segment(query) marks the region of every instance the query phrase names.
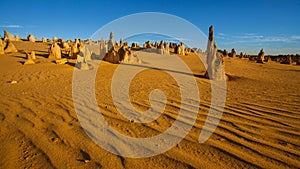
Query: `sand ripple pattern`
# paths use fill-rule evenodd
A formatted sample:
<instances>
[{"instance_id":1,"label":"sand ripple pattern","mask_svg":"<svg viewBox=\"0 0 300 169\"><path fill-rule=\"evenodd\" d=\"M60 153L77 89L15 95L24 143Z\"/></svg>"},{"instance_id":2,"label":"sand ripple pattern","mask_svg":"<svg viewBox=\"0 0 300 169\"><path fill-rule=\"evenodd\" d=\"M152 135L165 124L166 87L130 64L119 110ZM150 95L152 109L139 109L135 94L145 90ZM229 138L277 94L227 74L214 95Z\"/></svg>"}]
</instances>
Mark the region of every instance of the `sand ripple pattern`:
<instances>
[{"instance_id":1,"label":"sand ripple pattern","mask_svg":"<svg viewBox=\"0 0 300 169\"><path fill-rule=\"evenodd\" d=\"M300 68L295 66L272 63L261 66L245 60L236 60L226 61L228 73L237 77L234 81L228 81L228 97L222 118L217 129L207 142L199 144L198 139L210 107L210 82L197 76L195 77L198 85L201 99L200 106L195 124L186 137L172 149L160 155L142 159L124 158L110 153L96 145L86 134L79 123L73 106L71 86L73 67L69 65L56 65L50 62L46 62L30 66L23 66L18 62L24 60L22 53L17 53L18 57L14 55L1 55L0 70L0 141L1 145L0 154L0 168L145 168L145 165L149 168L300 168L300 113L299 109L300 97L300 86L295 77L300 77ZM156 70L150 70L141 75L137 76L130 89L131 101L135 108L143 110L149 108L148 92L153 85L157 85L166 93L167 99L165 112L157 119L151 123L135 124L129 122L114 107L110 90L111 74L116 68L114 64L102 63L102 72L97 72L96 85L96 95L99 107L108 123L117 130L131 137L143 137L152 136L160 133L173 124L178 115L181 100L178 96L178 87L170 77L164 76L158 81L153 81L156 75L162 75ZM189 63L194 74L202 74L204 70L200 63L192 56L187 55L182 59ZM264 78L256 74L257 69L264 71ZM9 80L17 80L18 84L10 84ZM143 84L136 83L141 80L145 80ZM189 114L185 114L184 118L189 118Z\"/></svg>"}]
</instances>

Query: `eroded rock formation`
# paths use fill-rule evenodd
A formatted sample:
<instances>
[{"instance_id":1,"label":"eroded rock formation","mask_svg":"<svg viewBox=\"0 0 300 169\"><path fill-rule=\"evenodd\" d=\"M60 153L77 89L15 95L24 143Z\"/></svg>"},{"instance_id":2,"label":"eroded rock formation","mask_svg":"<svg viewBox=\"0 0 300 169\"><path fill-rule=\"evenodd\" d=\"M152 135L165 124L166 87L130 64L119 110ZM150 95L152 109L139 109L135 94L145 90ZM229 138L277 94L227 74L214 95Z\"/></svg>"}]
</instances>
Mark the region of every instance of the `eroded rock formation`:
<instances>
[{"instance_id":1,"label":"eroded rock formation","mask_svg":"<svg viewBox=\"0 0 300 169\"><path fill-rule=\"evenodd\" d=\"M176 46L175 49L175 53L181 55L185 55L185 48L183 43L182 42Z\"/></svg>"},{"instance_id":2,"label":"eroded rock formation","mask_svg":"<svg viewBox=\"0 0 300 169\"><path fill-rule=\"evenodd\" d=\"M2 40L0 37L0 54L5 54L4 49L6 45Z\"/></svg>"},{"instance_id":3,"label":"eroded rock formation","mask_svg":"<svg viewBox=\"0 0 300 169\"><path fill-rule=\"evenodd\" d=\"M7 44L4 50L5 53L13 53L18 52L18 51L14 45L10 40L7 40Z\"/></svg>"},{"instance_id":4,"label":"eroded rock formation","mask_svg":"<svg viewBox=\"0 0 300 169\"><path fill-rule=\"evenodd\" d=\"M236 58L236 52L234 48L231 50L230 57L235 58Z\"/></svg>"},{"instance_id":5,"label":"eroded rock formation","mask_svg":"<svg viewBox=\"0 0 300 169\"><path fill-rule=\"evenodd\" d=\"M115 47L114 47L110 49L105 55L103 59L103 60L111 63L115 63L115 64L120 62L120 59L118 53L118 49Z\"/></svg>"},{"instance_id":6,"label":"eroded rock formation","mask_svg":"<svg viewBox=\"0 0 300 169\"><path fill-rule=\"evenodd\" d=\"M141 63L141 60L137 57L133 55L131 51L128 47L128 43L126 42L124 42L122 47L118 49L115 45L111 50L110 49L107 53L103 59L103 60L108 62L117 64L120 63L137 63L135 64Z\"/></svg>"},{"instance_id":7,"label":"eroded rock formation","mask_svg":"<svg viewBox=\"0 0 300 169\"><path fill-rule=\"evenodd\" d=\"M227 79L224 71L224 62L222 57L218 55L217 48L216 44L215 46L214 33L213 26L210 26L209 29L209 35L208 40L206 53L207 55L207 70L204 76L212 80L225 80Z\"/></svg>"},{"instance_id":8,"label":"eroded rock formation","mask_svg":"<svg viewBox=\"0 0 300 169\"><path fill-rule=\"evenodd\" d=\"M109 50L114 47L114 34L112 31L110 34L110 37L108 41L108 50Z\"/></svg>"},{"instance_id":9,"label":"eroded rock formation","mask_svg":"<svg viewBox=\"0 0 300 169\"><path fill-rule=\"evenodd\" d=\"M49 49L49 57L47 58L54 59L61 59L61 49L57 43L55 42L54 42Z\"/></svg>"},{"instance_id":10,"label":"eroded rock formation","mask_svg":"<svg viewBox=\"0 0 300 169\"><path fill-rule=\"evenodd\" d=\"M30 34L27 36L27 40L31 42L35 42L35 38L33 34Z\"/></svg>"},{"instance_id":11,"label":"eroded rock formation","mask_svg":"<svg viewBox=\"0 0 300 169\"><path fill-rule=\"evenodd\" d=\"M264 53L263 49L261 49L258 55L257 60L256 62L259 63L264 63Z\"/></svg>"},{"instance_id":12,"label":"eroded rock formation","mask_svg":"<svg viewBox=\"0 0 300 169\"><path fill-rule=\"evenodd\" d=\"M12 41L16 40L15 39L14 35L10 33L6 30L4 30L4 41L9 41L7 40Z\"/></svg>"},{"instance_id":13,"label":"eroded rock formation","mask_svg":"<svg viewBox=\"0 0 300 169\"><path fill-rule=\"evenodd\" d=\"M31 64L35 64L34 60L36 59L35 52L33 51L30 53L26 52L26 59L27 59L24 63L24 65Z\"/></svg>"},{"instance_id":14,"label":"eroded rock formation","mask_svg":"<svg viewBox=\"0 0 300 169\"><path fill-rule=\"evenodd\" d=\"M43 44L44 43L48 42L47 41L47 40L44 36L42 39Z\"/></svg>"},{"instance_id":15,"label":"eroded rock formation","mask_svg":"<svg viewBox=\"0 0 300 169\"><path fill-rule=\"evenodd\" d=\"M298 54L296 54L296 65L300 65L300 55Z\"/></svg>"},{"instance_id":16,"label":"eroded rock formation","mask_svg":"<svg viewBox=\"0 0 300 169\"><path fill-rule=\"evenodd\" d=\"M69 54L69 58L72 59L76 59L78 54L79 54L80 50L79 52L79 44L80 46L79 41L77 38L75 41L76 42L71 45L71 49Z\"/></svg>"},{"instance_id":17,"label":"eroded rock formation","mask_svg":"<svg viewBox=\"0 0 300 169\"><path fill-rule=\"evenodd\" d=\"M286 57L285 64L292 64L293 60L292 62L292 58L291 55L287 55Z\"/></svg>"},{"instance_id":18,"label":"eroded rock formation","mask_svg":"<svg viewBox=\"0 0 300 169\"><path fill-rule=\"evenodd\" d=\"M105 42L103 38L101 38L100 42L99 46L100 44L100 59L104 57L108 51L107 44L106 46Z\"/></svg>"}]
</instances>

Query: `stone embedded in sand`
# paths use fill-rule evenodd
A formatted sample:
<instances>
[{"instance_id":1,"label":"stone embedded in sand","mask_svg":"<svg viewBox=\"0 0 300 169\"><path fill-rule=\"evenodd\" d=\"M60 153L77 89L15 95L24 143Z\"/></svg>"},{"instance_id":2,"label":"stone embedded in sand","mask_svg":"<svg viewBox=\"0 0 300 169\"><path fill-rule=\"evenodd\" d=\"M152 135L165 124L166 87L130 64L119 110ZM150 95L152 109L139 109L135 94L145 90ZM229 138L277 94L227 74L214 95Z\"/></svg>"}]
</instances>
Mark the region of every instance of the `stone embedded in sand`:
<instances>
[{"instance_id":1,"label":"stone embedded in sand","mask_svg":"<svg viewBox=\"0 0 300 169\"><path fill-rule=\"evenodd\" d=\"M138 48L139 47L137 43L135 42L133 42L131 46L131 48ZM121 46L123 46L122 44Z\"/></svg>"},{"instance_id":2,"label":"stone embedded in sand","mask_svg":"<svg viewBox=\"0 0 300 169\"><path fill-rule=\"evenodd\" d=\"M31 34L30 33L27 37L27 40L31 42L35 42L35 37Z\"/></svg>"},{"instance_id":3,"label":"stone embedded in sand","mask_svg":"<svg viewBox=\"0 0 300 169\"><path fill-rule=\"evenodd\" d=\"M103 59L105 61L112 63L119 63L120 59L118 53L118 51L116 47L114 47L110 49L106 54Z\"/></svg>"},{"instance_id":4,"label":"stone embedded in sand","mask_svg":"<svg viewBox=\"0 0 300 169\"><path fill-rule=\"evenodd\" d=\"M298 54L296 54L296 65L300 65L300 55Z\"/></svg>"},{"instance_id":5,"label":"stone embedded in sand","mask_svg":"<svg viewBox=\"0 0 300 169\"><path fill-rule=\"evenodd\" d=\"M151 42L149 41L148 41L143 44L143 48L155 48Z\"/></svg>"},{"instance_id":6,"label":"stone embedded in sand","mask_svg":"<svg viewBox=\"0 0 300 169\"><path fill-rule=\"evenodd\" d=\"M206 54L207 52L207 70L204 76L212 80L226 80L226 76L223 68L224 64L223 58L219 56L217 51L217 47L215 44L214 37L214 33L213 26L210 26L209 29L209 35L208 40Z\"/></svg>"},{"instance_id":7,"label":"stone embedded in sand","mask_svg":"<svg viewBox=\"0 0 300 169\"><path fill-rule=\"evenodd\" d=\"M157 49L157 53L163 55L164 53L164 48L163 41L161 41L158 46L156 43Z\"/></svg>"},{"instance_id":8,"label":"stone embedded in sand","mask_svg":"<svg viewBox=\"0 0 300 169\"><path fill-rule=\"evenodd\" d=\"M175 49L177 46L177 44L175 43L170 42L169 44L169 48Z\"/></svg>"},{"instance_id":9,"label":"stone embedded in sand","mask_svg":"<svg viewBox=\"0 0 300 169\"><path fill-rule=\"evenodd\" d=\"M92 54L90 50L88 48L84 43L83 41L80 42L79 51L79 55L83 56L87 62L88 61L91 60L91 56Z\"/></svg>"},{"instance_id":10,"label":"stone embedded in sand","mask_svg":"<svg viewBox=\"0 0 300 169\"><path fill-rule=\"evenodd\" d=\"M177 43L174 48L174 50L175 54L179 54L180 52L179 45Z\"/></svg>"},{"instance_id":11,"label":"stone embedded in sand","mask_svg":"<svg viewBox=\"0 0 300 169\"><path fill-rule=\"evenodd\" d=\"M2 40L0 37L0 54L5 54L4 49L6 45Z\"/></svg>"},{"instance_id":12,"label":"stone embedded in sand","mask_svg":"<svg viewBox=\"0 0 300 169\"><path fill-rule=\"evenodd\" d=\"M79 54L80 50L79 52L79 44L80 46L79 41L77 38L75 41L76 42L71 45L71 49L69 55L70 58L72 59L76 59L78 54Z\"/></svg>"},{"instance_id":13,"label":"stone embedded in sand","mask_svg":"<svg viewBox=\"0 0 300 169\"><path fill-rule=\"evenodd\" d=\"M179 46L179 54L181 55L185 55L185 47L183 43L181 42Z\"/></svg>"},{"instance_id":14,"label":"stone embedded in sand","mask_svg":"<svg viewBox=\"0 0 300 169\"><path fill-rule=\"evenodd\" d=\"M14 35L10 33L6 30L4 30L4 41L9 41L7 40L12 41L16 40L15 39Z\"/></svg>"},{"instance_id":15,"label":"stone embedded in sand","mask_svg":"<svg viewBox=\"0 0 300 169\"><path fill-rule=\"evenodd\" d=\"M123 46L123 41L121 37L120 40L120 46Z\"/></svg>"},{"instance_id":16,"label":"stone embedded in sand","mask_svg":"<svg viewBox=\"0 0 300 169\"><path fill-rule=\"evenodd\" d=\"M170 54L169 45L166 41L164 44L164 47L167 55L169 55Z\"/></svg>"},{"instance_id":17,"label":"stone embedded in sand","mask_svg":"<svg viewBox=\"0 0 300 169\"><path fill-rule=\"evenodd\" d=\"M4 46L0 44L0 54L5 54L4 50Z\"/></svg>"},{"instance_id":18,"label":"stone embedded in sand","mask_svg":"<svg viewBox=\"0 0 300 169\"><path fill-rule=\"evenodd\" d=\"M181 41L181 43L175 47L175 53L181 55L185 55L185 50L184 45Z\"/></svg>"},{"instance_id":19,"label":"stone embedded in sand","mask_svg":"<svg viewBox=\"0 0 300 169\"><path fill-rule=\"evenodd\" d=\"M114 43L114 34L112 31L110 34L110 37L108 41L108 49L109 51L112 47L113 49Z\"/></svg>"},{"instance_id":20,"label":"stone embedded in sand","mask_svg":"<svg viewBox=\"0 0 300 169\"><path fill-rule=\"evenodd\" d=\"M251 55L248 57L250 61L255 61L255 57Z\"/></svg>"},{"instance_id":21,"label":"stone embedded in sand","mask_svg":"<svg viewBox=\"0 0 300 169\"><path fill-rule=\"evenodd\" d=\"M203 54L203 52L201 48L195 48L195 52L198 54Z\"/></svg>"},{"instance_id":22,"label":"stone embedded in sand","mask_svg":"<svg viewBox=\"0 0 300 169\"><path fill-rule=\"evenodd\" d=\"M49 57L47 58L52 59L61 59L61 49L57 43L55 42L54 42L49 49Z\"/></svg>"},{"instance_id":23,"label":"stone embedded in sand","mask_svg":"<svg viewBox=\"0 0 300 169\"><path fill-rule=\"evenodd\" d=\"M35 64L36 63L32 60L27 60L24 62L24 66L25 65Z\"/></svg>"},{"instance_id":24,"label":"stone embedded in sand","mask_svg":"<svg viewBox=\"0 0 300 169\"><path fill-rule=\"evenodd\" d=\"M224 58L228 58L229 57L228 53L229 52L225 49L224 48L223 55Z\"/></svg>"},{"instance_id":25,"label":"stone embedded in sand","mask_svg":"<svg viewBox=\"0 0 300 169\"><path fill-rule=\"evenodd\" d=\"M121 60L121 63L136 64L141 64L142 62L142 60L138 58L138 56L134 54L129 54L126 60L125 58L122 62Z\"/></svg>"},{"instance_id":26,"label":"stone embedded in sand","mask_svg":"<svg viewBox=\"0 0 300 169\"><path fill-rule=\"evenodd\" d=\"M65 58L61 59L59 59L55 60L55 63L58 64L64 64L68 62L69 61Z\"/></svg>"},{"instance_id":27,"label":"stone embedded in sand","mask_svg":"<svg viewBox=\"0 0 300 169\"><path fill-rule=\"evenodd\" d=\"M161 54L164 55L169 55L170 54L169 51L169 47L168 43L161 41L159 47L160 49L161 47Z\"/></svg>"},{"instance_id":28,"label":"stone embedded in sand","mask_svg":"<svg viewBox=\"0 0 300 169\"><path fill-rule=\"evenodd\" d=\"M215 64L216 58L217 60L216 53L215 47L216 48L214 41L213 26L210 26L209 29L209 35L208 40L206 54L207 52L207 66L208 64L207 70L205 74L205 77L212 79L213 79L214 70Z\"/></svg>"},{"instance_id":29,"label":"stone embedded in sand","mask_svg":"<svg viewBox=\"0 0 300 169\"><path fill-rule=\"evenodd\" d=\"M55 36L54 35L52 39L53 41L54 42L55 42L59 39Z\"/></svg>"},{"instance_id":30,"label":"stone embedded in sand","mask_svg":"<svg viewBox=\"0 0 300 169\"><path fill-rule=\"evenodd\" d=\"M36 56L34 51L32 51L31 54L30 58L31 56L31 59L36 60Z\"/></svg>"},{"instance_id":31,"label":"stone embedded in sand","mask_svg":"<svg viewBox=\"0 0 300 169\"><path fill-rule=\"evenodd\" d=\"M70 45L66 42L62 42L62 48L65 49L70 49Z\"/></svg>"},{"instance_id":32,"label":"stone embedded in sand","mask_svg":"<svg viewBox=\"0 0 300 169\"><path fill-rule=\"evenodd\" d=\"M271 56L269 55L267 56L266 56L264 61L266 62L270 62L271 60Z\"/></svg>"},{"instance_id":33,"label":"stone embedded in sand","mask_svg":"<svg viewBox=\"0 0 300 169\"><path fill-rule=\"evenodd\" d=\"M109 51L107 53L104 57L103 60L108 62L116 64L119 63L133 63L137 64L142 62L137 56L133 55L132 54L131 50L129 49L128 44L127 42L124 42L122 47L118 49L117 46L115 46Z\"/></svg>"},{"instance_id":34,"label":"stone embedded in sand","mask_svg":"<svg viewBox=\"0 0 300 169\"><path fill-rule=\"evenodd\" d=\"M125 63L129 63L130 61L129 62L129 57L131 54L131 52L128 47L128 43L126 42L125 42L122 47L118 50L119 61L121 62L123 61Z\"/></svg>"},{"instance_id":35,"label":"stone embedded in sand","mask_svg":"<svg viewBox=\"0 0 300 169\"><path fill-rule=\"evenodd\" d=\"M191 48L185 48L185 53L190 53L191 52Z\"/></svg>"},{"instance_id":36,"label":"stone embedded in sand","mask_svg":"<svg viewBox=\"0 0 300 169\"><path fill-rule=\"evenodd\" d=\"M42 39L43 44L44 43L48 42L47 41L47 40L44 36Z\"/></svg>"},{"instance_id":37,"label":"stone embedded in sand","mask_svg":"<svg viewBox=\"0 0 300 169\"><path fill-rule=\"evenodd\" d=\"M21 39L17 33L15 36L15 41L21 41Z\"/></svg>"},{"instance_id":38,"label":"stone embedded in sand","mask_svg":"<svg viewBox=\"0 0 300 169\"><path fill-rule=\"evenodd\" d=\"M100 58L102 58L106 55L107 51L108 51L107 46L105 43L104 39L102 38L101 38L100 42L99 46L100 44Z\"/></svg>"},{"instance_id":39,"label":"stone embedded in sand","mask_svg":"<svg viewBox=\"0 0 300 169\"><path fill-rule=\"evenodd\" d=\"M149 41L145 42L143 45L143 48L147 48L147 42Z\"/></svg>"},{"instance_id":40,"label":"stone embedded in sand","mask_svg":"<svg viewBox=\"0 0 300 169\"><path fill-rule=\"evenodd\" d=\"M164 55L169 55L169 45L165 42L162 41L158 44L156 52L159 54Z\"/></svg>"},{"instance_id":41,"label":"stone embedded in sand","mask_svg":"<svg viewBox=\"0 0 300 169\"><path fill-rule=\"evenodd\" d=\"M225 58L223 54L223 52L217 51L216 54L220 59L221 57L222 63L224 63L224 58Z\"/></svg>"},{"instance_id":42,"label":"stone embedded in sand","mask_svg":"<svg viewBox=\"0 0 300 169\"><path fill-rule=\"evenodd\" d=\"M244 56L243 52L240 52L239 58L243 58Z\"/></svg>"},{"instance_id":43,"label":"stone embedded in sand","mask_svg":"<svg viewBox=\"0 0 300 169\"><path fill-rule=\"evenodd\" d=\"M70 43L65 42L64 39L58 39L57 41L58 43L61 48L66 50L71 48L69 44Z\"/></svg>"},{"instance_id":44,"label":"stone embedded in sand","mask_svg":"<svg viewBox=\"0 0 300 169\"><path fill-rule=\"evenodd\" d=\"M293 63L292 58L292 56L288 54L286 57L286 59L284 63L287 64L292 64Z\"/></svg>"},{"instance_id":45,"label":"stone embedded in sand","mask_svg":"<svg viewBox=\"0 0 300 169\"><path fill-rule=\"evenodd\" d=\"M159 42L155 41L153 47L156 48L158 47L158 43Z\"/></svg>"},{"instance_id":46,"label":"stone embedded in sand","mask_svg":"<svg viewBox=\"0 0 300 169\"><path fill-rule=\"evenodd\" d=\"M75 40L76 45L77 44L81 43L80 42L80 41L77 37Z\"/></svg>"},{"instance_id":47,"label":"stone embedded in sand","mask_svg":"<svg viewBox=\"0 0 300 169\"><path fill-rule=\"evenodd\" d=\"M35 60L36 58L35 53L33 50L29 55L29 53L25 51L26 55L26 59L31 60Z\"/></svg>"},{"instance_id":48,"label":"stone embedded in sand","mask_svg":"<svg viewBox=\"0 0 300 169\"><path fill-rule=\"evenodd\" d=\"M189 48L185 48L185 55L189 55L190 53L194 52L193 49Z\"/></svg>"},{"instance_id":49,"label":"stone embedded in sand","mask_svg":"<svg viewBox=\"0 0 300 169\"><path fill-rule=\"evenodd\" d=\"M261 49L258 55L257 60L256 62L259 63L264 63L264 53L263 49Z\"/></svg>"},{"instance_id":50,"label":"stone embedded in sand","mask_svg":"<svg viewBox=\"0 0 300 169\"><path fill-rule=\"evenodd\" d=\"M191 48L191 52L194 53L198 52L197 51L197 48Z\"/></svg>"},{"instance_id":51,"label":"stone embedded in sand","mask_svg":"<svg viewBox=\"0 0 300 169\"><path fill-rule=\"evenodd\" d=\"M18 52L18 51L14 45L9 39L7 42L7 44L4 50L5 53L13 53Z\"/></svg>"},{"instance_id":52,"label":"stone embedded in sand","mask_svg":"<svg viewBox=\"0 0 300 169\"><path fill-rule=\"evenodd\" d=\"M142 60L137 57L137 55L132 54L131 50L128 48L128 44L129 43L125 42L122 47L118 50L118 55L120 60L119 61L120 63L135 64L141 64L142 62Z\"/></svg>"},{"instance_id":53,"label":"stone embedded in sand","mask_svg":"<svg viewBox=\"0 0 300 169\"><path fill-rule=\"evenodd\" d=\"M80 150L80 152L82 156L82 160L79 160L85 163L87 163L91 161L91 156L86 152L82 150Z\"/></svg>"},{"instance_id":54,"label":"stone embedded in sand","mask_svg":"<svg viewBox=\"0 0 300 169\"><path fill-rule=\"evenodd\" d=\"M87 39L87 43L88 45L92 45L93 43L92 39Z\"/></svg>"},{"instance_id":55,"label":"stone embedded in sand","mask_svg":"<svg viewBox=\"0 0 300 169\"><path fill-rule=\"evenodd\" d=\"M233 58L236 58L236 52L234 48L231 50L231 52L229 56Z\"/></svg>"},{"instance_id":56,"label":"stone embedded in sand","mask_svg":"<svg viewBox=\"0 0 300 169\"><path fill-rule=\"evenodd\" d=\"M87 48L83 46L82 47L79 54L78 54L75 67L79 68L77 69L85 70L89 70L89 68L86 58L85 51Z\"/></svg>"},{"instance_id":57,"label":"stone embedded in sand","mask_svg":"<svg viewBox=\"0 0 300 169\"><path fill-rule=\"evenodd\" d=\"M166 55L170 55L169 46L167 42L165 42L164 45L165 52L163 53Z\"/></svg>"},{"instance_id":58,"label":"stone embedded in sand","mask_svg":"<svg viewBox=\"0 0 300 169\"><path fill-rule=\"evenodd\" d=\"M26 52L26 57L27 59L24 63L24 65L31 64L35 64L34 60L36 59L35 53L33 50L30 54Z\"/></svg>"},{"instance_id":59,"label":"stone embedded in sand","mask_svg":"<svg viewBox=\"0 0 300 169\"><path fill-rule=\"evenodd\" d=\"M16 84L19 83L15 80L13 80L9 83L12 84Z\"/></svg>"}]
</instances>

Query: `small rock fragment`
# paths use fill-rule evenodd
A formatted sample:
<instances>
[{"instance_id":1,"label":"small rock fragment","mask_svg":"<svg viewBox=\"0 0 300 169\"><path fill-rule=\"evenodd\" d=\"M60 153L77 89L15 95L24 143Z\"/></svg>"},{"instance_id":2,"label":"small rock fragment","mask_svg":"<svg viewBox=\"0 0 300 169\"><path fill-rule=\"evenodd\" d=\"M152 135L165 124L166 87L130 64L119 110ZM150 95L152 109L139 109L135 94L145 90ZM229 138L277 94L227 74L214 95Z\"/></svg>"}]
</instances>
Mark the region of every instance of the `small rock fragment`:
<instances>
[{"instance_id":1,"label":"small rock fragment","mask_svg":"<svg viewBox=\"0 0 300 169\"><path fill-rule=\"evenodd\" d=\"M13 80L9 83L13 84L17 84L17 81Z\"/></svg>"},{"instance_id":2,"label":"small rock fragment","mask_svg":"<svg viewBox=\"0 0 300 169\"><path fill-rule=\"evenodd\" d=\"M54 62L57 64L65 64L69 61L65 58L61 59L59 59Z\"/></svg>"}]
</instances>

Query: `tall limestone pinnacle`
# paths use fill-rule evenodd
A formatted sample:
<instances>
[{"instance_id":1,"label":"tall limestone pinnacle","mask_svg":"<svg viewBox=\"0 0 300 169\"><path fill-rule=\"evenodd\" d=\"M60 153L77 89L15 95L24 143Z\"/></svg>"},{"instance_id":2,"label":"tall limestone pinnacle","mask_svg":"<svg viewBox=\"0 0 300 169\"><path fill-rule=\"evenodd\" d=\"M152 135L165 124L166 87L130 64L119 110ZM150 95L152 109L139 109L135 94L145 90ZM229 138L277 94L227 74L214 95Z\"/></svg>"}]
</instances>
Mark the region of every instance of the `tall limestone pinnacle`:
<instances>
[{"instance_id":1,"label":"tall limestone pinnacle","mask_svg":"<svg viewBox=\"0 0 300 169\"><path fill-rule=\"evenodd\" d=\"M265 50L261 49L258 55L257 62L258 63L264 63L264 51Z\"/></svg>"},{"instance_id":2,"label":"tall limestone pinnacle","mask_svg":"<svg viewBox=\"0 0 300 169\"><path fill-rule=\"evenodd\" d=\"M103 38L101 38L99 46L100 46L100 58L102 59L108 51L108 47Z\"/></svg>"},{"instance_id":3,"label":"tall limestone pinnacle","mask_svg":"<svg viewBox=\"0 0 300 169\"><path fill-rule=\"evenodd\" d=\"M209 33L207 47L207 52L211 51L214 46L215 46L214 35L214 29L212 25L209 27Z\"/></svg>"},{"instance_id":4,"label":"tall limestone pinnacle","mask_svg":"<svg viewBox=\"0 0 300 169\"><path fill-rule=\"evenodd\" d=\"M110 37L108 41L108 50L112 49L114 46L114 34L112 31L110 34Z\"/></svg>"},{"instance_id":5,"label":"tall limestone pinnacle","mask_svg":"<svg viewBox=\"0 0 300 169\"><path fill-rule=\"evenodd\" d=\"M207 57L207 70L205 74L205 77L210 79L213 80L226 80L226 77L223 66L224 66L223 59L222 57L218 55L217 51L217 47L215 44L214 35L214 31L213 26L210 26L209 29L209 33L207 47L206 51Z\"/></svg>"}]
</instances>

